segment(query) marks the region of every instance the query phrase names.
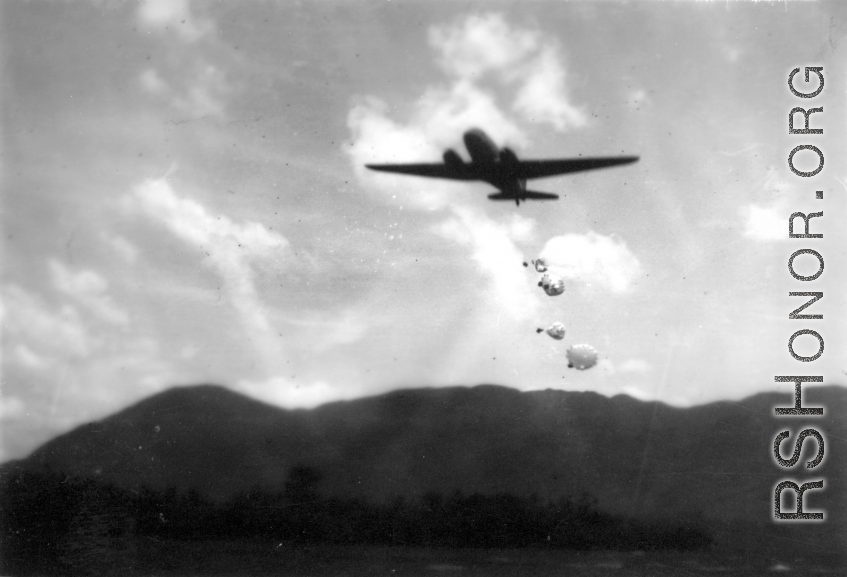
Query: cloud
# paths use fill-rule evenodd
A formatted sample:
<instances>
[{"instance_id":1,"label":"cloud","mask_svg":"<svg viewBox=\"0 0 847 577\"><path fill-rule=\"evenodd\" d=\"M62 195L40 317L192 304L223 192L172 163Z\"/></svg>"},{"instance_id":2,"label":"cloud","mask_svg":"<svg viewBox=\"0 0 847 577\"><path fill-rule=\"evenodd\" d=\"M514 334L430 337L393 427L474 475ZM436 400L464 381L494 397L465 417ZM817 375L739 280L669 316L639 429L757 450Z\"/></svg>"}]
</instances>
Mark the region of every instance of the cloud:
<instances>
[{"instance_id":1,"label":"cloud","mask_svg":"<svg viewBox=\"0 0 847 577\"><path fill-rule=\"evenodd\" d=\"M424 128L416 126L403 126L384 116L387 106L381 101L373 98L353 108L348 115L348 124L353 135L353 146L346 150L357 176L367 190L375 192L387 200L395 200L398 205L427 210L443 209L449 202L448 188L457 186L451 183L426 183L416 187L418 179L406 180L407 177L369 171L364 164L378 162L402 162L417 158L437 160L441 153L427 136ZM399 193L400 199L396 200Z\"/></svg>"},{"instance_id":2,"label":"cloud","mask_svg":"<svg viewBox=\"0 0 847 577\"><path fill-rule=\"evenodd\" d=\"M126 325L130 319L126 312L115 305L111 297L107 294L108 282L100 275L93 271L87 270L74 273L58 261L50 259L49 264L54 286L61 292L69 296L101 320L114 325Z\"/></svg>"},{"instance_id":3,"label":"cloud","mask_svg":"<svg viewBox=\"0 0 847 577\"><path fill-rule=\"evenodd\" d=\"M276 377L263 381L241 380L232 389L259 400L274 405L290 409L301 408L313 408L329 402L353 399L365 395L367 391L359 387L330 385L322 381L318 381L308 384L299 383L280 377Z\"/></svg>"},{"instance_id":4,"label":"cloud","mask_svg":"<svg viewBox=\"0 0 847 577\"><path fill-rule=\"evenodd\" d=\"M570 128L587 125L587 118L581 110L570 104L565 95L566 91L565 83L566 71L559 61L557 54L551 48L545 48L534 61L527 65L522 84L515 99L513 108L533 123L551 123L558 131L564 131Z\"/></svg>"},{"instance_id":5,"label":"cloud","mask_svg":"<svg viewBox=\"0 0 847 577\"><path fill-rule=\"evenodd\" d=\"M564 278L575 279L589 285L594 284L615 292L624 292L630 289L631 283L641 274L641 266L635 255L629 250L624 242L615 238L598 234L591 231L584 235L570 234L554 237L547 242L540 255L550 266L551 270Z\"/></svg>"},{"instance_id":6,"label":"cloud","mask_svg":"<svg viewBox=\"0 0 847 577\"><path fill-rule=\"evenodd\" d=\"M510 28L501 14L491 13L483 15L473 15L455 24L432 28L429 34L430 45L439 53L439 63L446 72L465 83L473 83L490 77L502 86L516 88L516 94L512 106L513 110L531 122L552 124L559 131L586 125L588 117L568 100L566 83L567 73L559 57L559 48L554 39L544 37L540 31Z\"/></svg>"},{"instance_id":7,"label":"cloud","mask_svg":"<svg viewBox=\"0 0 847 577\"><path fill-rule=\"evenodd\" d=\"M619 372L642 373L646 373L652 371L652 366L648 362L641 359L629 359L621 364L618 368Z\"/></svg>"},{"instance_id":8,"label":"cloud","mask_svg":"<svg viewBox=\"0 0 847 577\"><path fill-rule=\"evenodd\" d=\"M472 127L484 127L489 136L499 145L507 144L522 146L529 142L522 129L499 108L493 95L466 81L460 81L447 88L440 87L428 89L417 103L411 125L423 128L428 139L440 147L451 142L455 143L465 130Z\"/></svg>"},{"instance_id":9,"label":"cloud","mask_svg":"<svg viewBox=\"0 0 847 577\"><path fill-rule=\"evenodd\" d=\"M49 366L49 362L41 356L33 351L27 346L23 344L17 344L12 352L13 358L23 366L28 368L37 370L45 368Z\"/></svg>"},{"instance_id":10,"label":"cloud","mask_svg":"<svg viewBox=\"0 0 847 577\"><path fill-rule=\"evenodd\" d=\"M510 221L506 223L508 230L508 235L515 240L526 242L534 239L535 220L528 218L516 213L512 213L508 219Z\"/></svg>"},{"instance_id":11,"label":"cloud","mask_svg":"<svg viewBox=\"0 0 847 577\"><path fill-rule=\"evenodd\" d=\"M606 377L614 375L618 370L612 361L608 359L600 359L597 364L596 370L601 374Z\"/></svg>"},{"instance_id":12,"label":"cloud","mask_svg":"<svg viewBox=\"0 0 847 577\"><path fill-rule=\"evenodd\" d=\"M217 27L211 19L193 16L189 0L142 0L138 8L137 15L140 26L161 33L170 33L185 43L192 44L204 37L209 37L207 41L194 47L182 46L170 47L168 58L162 61L163 70L152 67L142 70L138 76L139 85L147 93L193 119L197 119L211 116L223 118L225 109L233 92L233 88L224 73L215 61L221 62L220 58L211 61L210 56L226 54L213 33Z\"/></svg>"},{"instance_id":13,"label":"cloud","mask_svg":"<svg viewBox=\"0 0 847 577\"><path fill-rule=\"evenodd\" d=\"M655 391L651 391L645 390L645 387L630 385L622 388L621 393L632 397L640 401L648 402L657 400L656 399ZM667 402L667 399L662 399L666 402Z\"/></svg>"},{"instance_id":14,"label":"cloud","mask_svg":"<svg viewBox=\"0 0 847 577\"><path fill-rule=\"evenodd\" d=\"M142 372L147 364L153 369L158 366L158 349L154 342L143 338L129 336L130 317L116 305L108 294L108 283L101 275L89 270L74 272L55 260L48 263L55 286L64 300L52 306L39 295L13 284L5 285L2 290L4 337L4 350L11 352L3 359L31 371L54 369L63 364L86 365L77 361L91 361L90 367L112 363L121 370L136 365ZM131 358L140 358L136 364Z\"/></svg>"},{"instance_id":15,"label":"cloud","mask_svg":"<svg viewBox=\"0 0 847 577\"><path fill-rule=\"evenodd\" d=\"M134 264L139 253L139 249L125 238L119 235L110 235L104 232L102 232L100 236L102 240L106 242L123 260L130 264Z\"/></svg>"},{"instance_id":16,"label":"cloud","mask_svg":"<svg viewBox=\"0 0 847 577\"><path fill-rule=\"evenodd\" d=\"M89 333L86 322L75 308L67 304L60 306L58 310L51 310L43 300L15 285L7 285L3 290L5 342L4 348L12 349L22 345L25 350L11 358L29 366L51 364L60 358L74 357L79 358L87 357L102 344L102 340Z\"/></svg>"},{"instance_id":17,"label":"cloud","mask_svg":"<svg viewBox=\"0 0 847 577\"><path fill-rule=\"evenodd\" d=\"M24 404L19 398L13 397L0 396L0 422L14 420L22 418L26 412Z\"/></svg>"},{"instance_id":18,"label":"cloud","mask_svg":"<svg viewBox=\"0 0 847 577\"><path fill-rule=\"evenodd\" d=\"M429 43L439 53L439 63L444 70L453 75L469 79L477 78L488 72L502 72L513 67L537 50L540 40L540 34L532 31L511 29L500 14L486 14L467 17L464 21L457 24L434 27L429 30Z\"/></svg>"},{"instance_id":19,"label":"cloud","mask_svg":"<svg viewBox=\"0 0 847 577\"><path fill-rule=\"evenodd\" d=\"M368 317L368 312L353 307L335 314L329 320L323 315L303 321L301 327L306 330L302 333L304 342L309 342L309 350L316 353L338 346L348 345L360 341L365 335L369 329L372 321Z\"/></svg>"},{"instance_id":20,"label":"cloud","mask_svg":"<svg viewBox=\"0 0 847 577\"><path fill-rule=\"evenodd\" d=\"M787 214L779 206L763 207L752 203L740 209L744 223L743 235L758 241L782 240L787 237Z\"/></svg>"},{"instance_id":21,"label":"cloud","mask_svg":"<svg viewBox=\"0 0 847 577\"><path fill-rule=\"evenodd\" d=\"M199 60L192 65L174 72L171 75L179 79L171 83L166 82L155 68L146 69L139 75L138 80L142 89L157 98L167 101L171 107L195 119L209 116L222 117L232 90L225 74L217 67L203 60Z\"/></svg>"},{"instance_id":22,"label":"cloud","mask_svg":"<svg viewBox=\"0 0 847 577\"><path fill-rule=\"evenodd\" d=\"M206 63L198 63L193 73L186 82L183 92L174 96L171 103L175 108L195 118L207 116L222 116L231 89L223 72L213 65Z\"/></svg>"},{"instance_id":23,"label":"cloud","mask_svg":"<svg viewBox=\"0 0 847 577\"><path fill-rule=\"evenodd\" d=\"M737 214L741 217L743 235L756 241L765 242L787 238L787 225L789 215L795 212L790 206L787 193L790 189L790 183L785 180L781 170L776 166L768 166L766 175L752 188L757 192L753 202L740 206ZM735 156L759 145L755 143L729 155ZM802 220L797 220L802 227Z\"/></svg>"},{"instance_id":24,"label":"cloud","mask_svg":"<svg viewBox=\"0 0 847 577\"><path fill-rule=\"evenodd\" d=\"M513 318L523 320L531 317L538 307L539 303L536 293L530 290L525 278L518 265L522 259L522 255L513 242L516 237L524 238L529 235L534 223L529 219L518 217L505 224L500 224L466 207L457 206L453 211L455 216L440 225L437 229L439 233L460 243L471 246L472 259L477 265L490 279L490 283L482 288L499 310L503 310Z\"/></svg>"},{"instance_id":25,"label":"cloud","mask_svg":"<svg viewBox=\"0 0 847 577\"><path fill-rule=\"evenodd\" d=\"M135 188L133 197L139 208L150 218L161 223L175 236L206 255L202 262L219 274L223 281L224 289L248 332L262 350L263 357L267 360L278 356L280 342L268 319L267 312L255 289L253 264L259 260L277 259L286 252L289 242L278 234L270 231L258 222L235 223L225 216L215 216L194 200L179 197L168 182L162 179L145 181Z\"/></svg>"},{"instance_id":26,"label":"cloud","mask_svg":"<svg viewBox=\"0 0 847 577\"><path fill-rule=\"evenodd\" d=\"M139 23L144 27L162 32L169 31L185 42L193 42L213 31L214 27L211 21L207 19L194 17L191 12L189 0L143 0L139 5L137 13Z\"/></svg>"}]
</instances>

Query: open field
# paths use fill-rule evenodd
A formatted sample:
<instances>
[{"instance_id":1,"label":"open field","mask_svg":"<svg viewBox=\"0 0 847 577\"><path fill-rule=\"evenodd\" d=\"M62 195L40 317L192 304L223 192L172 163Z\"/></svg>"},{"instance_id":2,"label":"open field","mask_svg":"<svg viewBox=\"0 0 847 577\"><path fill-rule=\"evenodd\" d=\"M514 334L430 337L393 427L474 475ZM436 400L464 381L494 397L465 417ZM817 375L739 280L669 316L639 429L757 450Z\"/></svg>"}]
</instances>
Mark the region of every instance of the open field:
<instances>
[{"instance_id":1,"label":"open field","mask_svg":"<svg viewBox=\"0 0 847 577\"><path fill-rule=\"evenodd\" d=\"M163 576L272 576L276 575L331 576L355 575L418 576L456 575L467 576L611 576L626 577L708 575L732 577L782 574L819 575L841 575L841 569L824 559L784 559L737 554L704 552L645 552L571 551L536 549L502 550L392 547L299 546L264 541L155 542L148 540L138 546L138 560L143 574Z\"/></svg>"}]
</instances>

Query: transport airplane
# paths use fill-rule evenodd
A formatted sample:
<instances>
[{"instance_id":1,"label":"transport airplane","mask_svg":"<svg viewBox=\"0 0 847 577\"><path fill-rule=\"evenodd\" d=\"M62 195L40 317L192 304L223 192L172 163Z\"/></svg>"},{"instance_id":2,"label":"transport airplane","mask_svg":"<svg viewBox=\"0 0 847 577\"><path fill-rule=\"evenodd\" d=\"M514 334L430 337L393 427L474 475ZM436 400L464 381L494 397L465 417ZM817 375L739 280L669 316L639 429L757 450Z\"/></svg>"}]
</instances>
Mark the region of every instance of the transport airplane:
<instances>
[{"instance_id":1,"label":"transport airplane","mask_svg":"<svg viewBox=\"0 0 847 577\"><path fill-rule=\"evenodd\" d=\"M471 129L464 133L463 140L471 158L467 163L451 148L443 154L444 163L396 164L370 164L365 166L373 170L427 177L472 181L481 180L498 188L500 192L487 195L491 200L514 200L518 206L521 200L554 200L560 198L557 194L533 191L526 188L527 180L587 170L598 169L636 162L639 156L595 157L540 160L519 160L514 152L508 148L498 149L494 142L481 129Z\"/></svg>"}]
</instances>

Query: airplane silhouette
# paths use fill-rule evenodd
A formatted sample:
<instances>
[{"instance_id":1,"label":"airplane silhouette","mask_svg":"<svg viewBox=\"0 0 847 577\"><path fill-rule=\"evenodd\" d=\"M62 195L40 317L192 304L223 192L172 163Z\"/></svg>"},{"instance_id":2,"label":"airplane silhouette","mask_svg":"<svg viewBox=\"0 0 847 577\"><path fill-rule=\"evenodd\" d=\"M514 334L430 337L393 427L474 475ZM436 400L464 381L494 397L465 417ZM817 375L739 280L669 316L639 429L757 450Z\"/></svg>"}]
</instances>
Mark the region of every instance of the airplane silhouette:
<instances>
[{"instance_id":1,"label":"airplane silhouette","mask_svg":"<svg viewBox=\"0 0 847 577\"><path fill-rule=\"evenodd\" d=\"M487 195L490 200L514 200L518 206L521 200L554 200L560 198L557 194L528 190L525 183L530 179L547 177L568 173L603 168L635 162L640 158L635 156L601 157L520 161L510 148L499 149L486 133L479 129L471 129L464 133L463 139L472 161L467 163L451 148L443 154L444 163L396 164L367 164L367 168L379 171L427 177L472 181L481 180L498 188L500 192Z\"/></svg>"}]
</instances>

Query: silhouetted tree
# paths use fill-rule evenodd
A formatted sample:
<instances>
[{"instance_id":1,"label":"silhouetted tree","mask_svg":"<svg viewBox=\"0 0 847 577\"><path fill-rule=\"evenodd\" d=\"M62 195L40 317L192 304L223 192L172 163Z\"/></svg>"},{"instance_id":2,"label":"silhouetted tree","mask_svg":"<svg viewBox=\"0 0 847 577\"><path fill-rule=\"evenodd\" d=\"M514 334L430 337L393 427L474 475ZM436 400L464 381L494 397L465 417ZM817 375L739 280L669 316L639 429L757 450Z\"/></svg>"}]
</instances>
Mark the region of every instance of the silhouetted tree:
<instances>
[{"instance_id":1,"label":"silhouetted tree","mask_svg":"<svg viewBox=\"0 0 847 577\"><path fill-rule=\"evenodd\" d=\"M135 520L123 506L117 502L118 498L106 487L88 485L80 487L77 508L67 530L58 541L59 565L62 572L68 575L105 575L123 573L132 570L136 563Z\"/></svg>"},{"instance_id":2,"label":"silhouetted tree","mask_svg":"<svg viewBox=\"0 0 847 577\"><path fill-rule=\"evenodd\" d=\"M397 499L389 504L375 504L356 499L322 498L317 490L322 476L314 468L294 466L281 491L274 493L257 486L223 504L214 504L194 489L180 495L175 488L156 490L145 488L132 493L89 479L76 479L48 472L16 472L0 479L0 574L45 574L100 575L157 569L159 565L139 569L135 547L137 536L159 540L200 540L216 538L272 537L279 540L299 543L370 544L488 548L526 547L531 546L577 549L667 549L688 550L707 547L711 541L704 521L695 518L686 524L638 521L603 513L590 495L543 504L540 499L504 493L493 495L454 493L448 497L430 491L416 500Z\"/></svg>"}]
</instances>

